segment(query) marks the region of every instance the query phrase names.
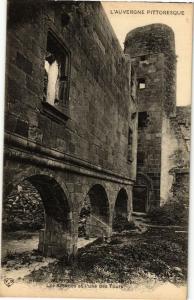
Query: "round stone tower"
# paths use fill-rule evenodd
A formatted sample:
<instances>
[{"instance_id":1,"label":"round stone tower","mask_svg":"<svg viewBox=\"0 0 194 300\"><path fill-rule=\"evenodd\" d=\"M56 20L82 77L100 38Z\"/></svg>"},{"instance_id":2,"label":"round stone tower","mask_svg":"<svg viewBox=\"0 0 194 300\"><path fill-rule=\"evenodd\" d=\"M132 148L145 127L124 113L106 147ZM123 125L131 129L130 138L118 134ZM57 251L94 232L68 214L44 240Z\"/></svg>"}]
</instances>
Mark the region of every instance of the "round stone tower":
<instances>
[{"instance_id":1,"label":"round stone tower","mask_svg":"<svg viewBox=\"0 0 194 300\"><path fill-rule=\"evenodd\" d=\"M141 27L139 27L129 32L126 37L125 42L125 49L133 56L139 55L143 55L146 51L147 54L151 52L158 52L169 51L169 50L174 52L175 50L174 32L173 31L170 27L164 24L151 24Z\"/></svg>"},{"instance_id":2,"label":"round stone tower","mask_svg":"<svg viewBox=\"0 0 194 300\"><path fill-rule=\"evenodd\" d=\"M138 118L138 138L137 161L137 180L134 189L134 211L147 212L153 206L159 206L161 203L161 183L163 140L162 136L165 135L166 125L171 117L176 115L176 66L175 43L174 34L172 29L166 25L162 24L152 24L146 26L140 27L133 30L128 33L125 40L125 53L130 55L133 68L136 72L137 84Z\"/></svg>"},{"instance_id":3,"label":"round stone tower","mask_svg":"<svg viewBox=\"0 0 194 300\"><path fill-rule=\"evenodd\" d=\"M160 69L161 77L160 84L163 84L162 94L160 92L160 97L162 96L162 106L163 110L167 116L171 116L175 115L176 107L176 66L175 43L174 32L170 27L164 24L151 24L141 27L139 27L129 32L126 37L124 45L125 45L125 53L128 54L137 62L136 67L136 72L146 73L146 71L150 72L150 69L145 67L143 63L138 64L139 61L143 61L146 57L151 59L151 56L158 54L158 61L155 67Z\"/></svg>"}]
</instances>

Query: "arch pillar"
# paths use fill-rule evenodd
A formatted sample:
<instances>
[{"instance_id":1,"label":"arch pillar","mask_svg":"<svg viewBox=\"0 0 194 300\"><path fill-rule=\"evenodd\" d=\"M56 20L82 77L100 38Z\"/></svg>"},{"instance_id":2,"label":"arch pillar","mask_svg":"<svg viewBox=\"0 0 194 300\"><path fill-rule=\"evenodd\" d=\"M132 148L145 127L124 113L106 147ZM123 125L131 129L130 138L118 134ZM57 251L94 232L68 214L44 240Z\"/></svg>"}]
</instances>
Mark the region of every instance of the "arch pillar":
<instances>
[{"instance_id":1,"label":"arch pillar","mask_svg":"<svg viewBox=\"0 0 194 300\"><path fill-rule=\"evenodd\" d=\"M38 175L34 175L26 179L31 182L38 191L42 199L45 211L45 225L44 229L40 230L39 237L39 243L38 248L44 256L52 256L56 257L65 256L68 258L72 253L72 212L70 203L68 198L61 186L52 176Z\"/></svg>"},{"instance_id":2,"label":"arch pillar","mask_svg":"<svg viewBox=\"0 0 194 300\"><path fill-rule=\"evenodd\" d=\"M127 218L129 222L132 221L133 204L133 186L128 186L127 189L127 193L128 197L127 202Z\"/></svg>"},{"instance_id":3,"label":"arch pillar","mask_svg":"<svg viewBox=\"0 0 194 300\"><path fill-rule=\"evenodd\" d=\"M45 229L40 230L39 235L39 240L38 249L44 256L59 257L65 256L70 257L73 253L74 252L72 240L72 236L70 232L63 229L63 226L52 218L46 214L45 219Z\"/></svg>"}]
</instances>

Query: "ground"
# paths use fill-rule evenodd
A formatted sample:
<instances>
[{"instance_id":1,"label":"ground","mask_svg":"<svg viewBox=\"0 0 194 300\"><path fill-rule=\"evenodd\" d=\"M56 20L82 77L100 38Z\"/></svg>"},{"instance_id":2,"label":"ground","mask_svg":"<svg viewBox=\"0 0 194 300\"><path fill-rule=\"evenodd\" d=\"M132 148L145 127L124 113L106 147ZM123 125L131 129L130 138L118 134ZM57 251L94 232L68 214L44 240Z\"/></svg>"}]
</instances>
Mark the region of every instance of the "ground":
<instances>
[{"instance_id":1,"label":"ground","mask_svg":"<svg viewBox=\"0 0 194 300\"><path fill-rule=\"evenodd\" d=\"M126 231L114 234L109 242L105 241L97 240L88 245L83 248L79 249L77 258L73 265L67 265L66 260L47 259L43 258L36 250L19 253L10 253L4 258L3 263L4 271L20 273L19 280L31 283L34 282L50 286L65 285L69 283L73 283L77 284L82 283L99 284L104 283L109 284L117 284L128 288L144 282L151 287L158 282L165 283L170 283L176 285L185 285L187 274L187 236L186 232L179 232L172 228L149 228L146 232L138 234L136 230ZM22 268L29 271L22 274Z\"/></svg>"}]
</instances>

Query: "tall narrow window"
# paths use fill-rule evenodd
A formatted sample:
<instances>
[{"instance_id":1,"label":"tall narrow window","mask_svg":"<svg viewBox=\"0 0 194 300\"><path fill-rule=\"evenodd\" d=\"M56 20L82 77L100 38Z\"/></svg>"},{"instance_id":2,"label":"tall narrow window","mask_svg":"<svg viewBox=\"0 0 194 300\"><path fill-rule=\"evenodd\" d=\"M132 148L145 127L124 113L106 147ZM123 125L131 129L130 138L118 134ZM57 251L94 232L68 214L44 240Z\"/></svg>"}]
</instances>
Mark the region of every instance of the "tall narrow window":
<instances>
[{"instance_id":1,"label":"tall narrow window","mask_svg":"<svg viewBox=\"0 0 194 300\"><path fill-rule=\"evenodd\" d=\"M47 40L47 48L45 58L45 64L44 87L44 101L48 103L53 106L68 106L69 87L70 67L70 55L67 49L62 45L58 41L53 35L49 32Z\"/></svg>"},{"instance_id":2,"label":"tall narrow window","mask_svg":"<svg viewBox=\"0 0 194 300\"><path fill-rule=\"evenodd\" d=\"M132 66L131 67L131 83L130 81L131 89L131 96L134 101L136 98L136 83L135 72Z\"/></svg>"},{"instance_id":3,"label":"tall narrow window","mask_svg":"<svg viewBox=\"0 0 194 300\"><path fill-rule=\"evenodd\" d=\"M132 149L133 137L133 133L131 129L132 128L129 128L128 135L128 147L127 160L130 162L132 162Z\"/></svg>"}]
</instances>

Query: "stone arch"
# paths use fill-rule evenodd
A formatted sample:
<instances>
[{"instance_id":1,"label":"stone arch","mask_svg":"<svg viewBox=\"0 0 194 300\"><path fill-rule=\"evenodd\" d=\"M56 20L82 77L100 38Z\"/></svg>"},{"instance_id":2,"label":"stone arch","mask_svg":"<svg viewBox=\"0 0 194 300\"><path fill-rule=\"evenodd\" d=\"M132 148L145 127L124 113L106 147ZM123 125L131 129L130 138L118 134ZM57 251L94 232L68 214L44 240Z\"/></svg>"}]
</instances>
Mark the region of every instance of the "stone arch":
<instances>
[{"instance_id":1,"label":"stone arch","mask_svg":"<svg viewBox=\"0 0 194 300\"><path fill-rule=\"evenodd\" d=\"M135 184L133 188L133 211L136 212L140 212L144 213L148 212L149 208L150 208L151 200L153 192L153 184L151 179L147 175L142 173L138 173L137 175Z\"/></svg>"},{"instance_id":2,"label":"stone arch","mask_svg":"<svg viewBox=\"0 0 194 300\"><path fill-rule=\"evenodd\" d=\"M41 196L43 203L46 215L53 218L54 219L58 222L62 224L64 229L70 229L69 224L67 224L68 216L70 213L70 209L68 201L66 196L63 190L56 180L54 178L44 175L35 175L30 177L26 178L38 191Z\"/></svg>"},{"instance_id":3,"label":"stone arch","mask_svg":"<svg viewBox=\"0 0 194 300\"><path fill-rule=\"evenodd\" d=\"M61 177L60 183L56 180L51 172L46 171L38 172L38 168L34 168L31 172L24 170L20 172L10 180L10 186L16 187L24 181L28 181L37 191L42 201L44 208L45 215L45 219L44 228L40 230L39 235L39 241L38 248L44 256L53 256L57 257L66 255L68 257L72 254L76 248L73 244L73 237L72 214L72 205L67 193L63 190L64 184Z\"/></svg>"},{"instance_id":4,"label":"stone arch","mask_svg":"<svg viewBox=\"0 0 194 300\"><path fill-rule=\"evenodd\" d=\"M123 188L121 188L118 193L117 196L115 203L114 210L115 215L120 216L127 218L128 212L128 196L126 190Z\"/></svg>"},{"instance_id":5,"label":"stone arch","mask_svg":"<svg viewBox=\"0 0 194 300\"><path fill-rule=\"evenodd\" d=\"M114 207L113 217L113 221L112 224L113 230L120 231L122 231L128 223L128 221L129 201L127 191L123 188L122 188L118 191Z\"/></svg>"},{"instance_id":6,"label":"stone arch","mask_svg":"<svg viewBox=\"0 0 194 300\"><path fill-rule=\"evenodd\" d=\"M110 207L108 197L104 186L100 184L95 184L90 187L90 188L85 197L80 211L80 217L84 209L86 209L86 206L89 206L88 211L86 214L85 221L85 225L86 231L87 236L96 237L109 236L111 231L110 226Z\"/></svg>"},{"instance_id":7,"label":"stone arch","mask_svg":"<svg viewBox=\"0 0 194 300\"><path fill-rule=\"evenodd\" d=\"M37 176L43 175L56 180L63 190L66 196L70 209L73 210L73 203L69 192L64 180L63 180L62 176L58 176L57 173L51 170L44 169L40 169L36 167L34 167L26 168L22 165L21 169L19 165L19 168L18 166L19 172L16 171L18 170L14 168L15 172L11 172L13 173L12 176L9 172L9 177L8 179L4 178L4 188L3 186L4 197L7 197L11 191L15 188L22 182L28 178L38 175ZM6 176L6 168L4 172Z\"/></svg>"},{"instance_id":8,"label":"stone arch","mask_svg":"<svg viewBox=\"0 0 194 300\"><path fill-rule=\"evenodd\" d=\"M89 190L88 195L90 199L92 214L98 217L103 221L108 224L109 222L109 203L107 195L105 188L101 185L100 184L96 184Z\"/></svg>"}]
</instances>

